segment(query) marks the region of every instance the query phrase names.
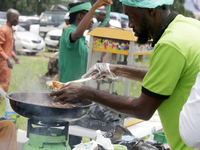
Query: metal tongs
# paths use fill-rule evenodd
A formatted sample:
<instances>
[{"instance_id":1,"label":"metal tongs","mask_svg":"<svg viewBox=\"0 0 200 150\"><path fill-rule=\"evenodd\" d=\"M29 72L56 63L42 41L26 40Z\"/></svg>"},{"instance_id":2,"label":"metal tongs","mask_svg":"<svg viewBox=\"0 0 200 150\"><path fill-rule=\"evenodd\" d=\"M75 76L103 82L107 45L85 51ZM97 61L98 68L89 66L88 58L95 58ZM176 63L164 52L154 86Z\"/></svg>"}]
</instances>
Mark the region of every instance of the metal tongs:
<instances>
[{"instance_id":1,"label":"metal tongs","mask_svg":"<svg viewBox=\"0 0 200 150\"><path fill-rule=\"evenodd\" d=\"M85 82L93 79L91 78L93 77L87 77L89 78L80 79L72 81L71 81L64 83L58 81L54 81L60 84L65 84L62 86L67 85L71 82L82 83L80 82ZM47 81L46 84L51 87L52 84L53 86L53 81ZM53 89L56 90L58 89Z\"/></svg>"}]
</instances>

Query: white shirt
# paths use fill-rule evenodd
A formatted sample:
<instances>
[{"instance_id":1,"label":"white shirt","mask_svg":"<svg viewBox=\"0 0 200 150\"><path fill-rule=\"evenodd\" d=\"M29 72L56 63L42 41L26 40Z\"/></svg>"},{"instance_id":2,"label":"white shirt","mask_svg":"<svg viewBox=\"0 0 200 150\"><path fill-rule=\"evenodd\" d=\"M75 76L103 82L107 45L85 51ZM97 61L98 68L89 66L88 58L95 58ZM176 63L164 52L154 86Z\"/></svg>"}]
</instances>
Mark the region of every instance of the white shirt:
<instances>
[{"instance_id":1,"label":"white shirt","mask_svg":"<svg viewBox=\"0 0 200 150\"><path fill-rule=\"evenodd\" d=\"M192 148L196 148L200 147L200 71L197 76L195 84L192 88L189 96L187 101L184 105L180 114L179 119L179 131L182 139L186 145Z\"/></svg>"}]
</instances>

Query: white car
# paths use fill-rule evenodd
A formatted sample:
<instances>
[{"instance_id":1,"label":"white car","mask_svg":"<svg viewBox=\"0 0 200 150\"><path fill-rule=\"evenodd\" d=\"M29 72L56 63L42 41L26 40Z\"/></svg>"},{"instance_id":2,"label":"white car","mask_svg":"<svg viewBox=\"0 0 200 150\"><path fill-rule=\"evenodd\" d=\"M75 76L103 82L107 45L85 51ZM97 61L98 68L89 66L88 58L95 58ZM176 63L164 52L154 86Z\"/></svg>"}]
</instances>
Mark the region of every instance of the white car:
<instances>
[{"instance_id":1,"label":"white car","mask_svg":"<svg viewBox=\"0 0 200 150\"><path fill-rule=\"evenodd\" d=\"M29 29L30 27L29 31L39 35L39 22L40 18L37 16L19 16L19 21L21 21L26 22L30 24L30 26Z\"/></svg>"},{"instance_id":2,"label":"white car","mask_svg":"<svg viewBox=\"0 0 200 150\"><path fill-rule=\"evenodd\" d=\"M43 38L36 34L29 31L27 31L22 27L18 25L12 28L15 30L14 35L15 42L14 44L14 48L16 52L24 52L28 55L34 55L38 52L46 51L45 50L45 43L43 39ZM0 19L0 26L6 23L6 20L4 19Z\"/></svg>"},{"instance_id":3,"label":"white car","mask_svg":"<svg viewBox=\"0 0 200 150\"><path fill-rule=\"evenodd\" d=\"M38 52L46 51L45 50L45 43L42 37L41 37L37 34L33 33L29 31L27 31L23 28L19 26L17 26L17 29L15 33L14 32L15 44L15 51L18 52L24 52L28 55L34 55Z\"/></svg>"},{"instance_id":4,"label":"white car","mask_svg":"<svg viewBox=\"0 0 200 150\"><path fill-rule=\"evenodd\" d=\"M47 33L45 39L46 49L47 47L48 51L57 51L59 50L58 43L60 39L62 34L63 28L64 26L65 28L66 24L64 21L63 23L59 25L57 29L52 30L48 32Z\"/></svg>"}]
</instances>

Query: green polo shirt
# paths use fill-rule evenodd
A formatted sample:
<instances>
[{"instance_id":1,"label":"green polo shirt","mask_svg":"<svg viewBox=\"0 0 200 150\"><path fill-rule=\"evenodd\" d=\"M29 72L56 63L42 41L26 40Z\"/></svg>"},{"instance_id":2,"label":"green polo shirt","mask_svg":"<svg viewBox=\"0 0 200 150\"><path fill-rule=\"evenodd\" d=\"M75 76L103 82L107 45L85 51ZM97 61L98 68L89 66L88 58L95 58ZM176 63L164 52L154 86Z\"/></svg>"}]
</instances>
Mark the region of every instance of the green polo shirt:
<instances>
[{"instance_id":1,"label":"green polo shirt","mask_svg":"<svg viewBox=\"0 0 200 150\"><path fill-rule=\"evenodd\" d=\"M70 36L71 32L76 30L78 28L74 25L70 25L63 33L60 41L59 52L59 81L61 82L65 82L72 81L78 79L80 79L82 75L86 73L87 64L88 52L89 49L87 45L87 41L85 40L85 36L83 36L79 39L74 42L71 42L70 40Z\"/></svg>"},{"instance_id":2,"label":"green polo shirt","mask_svg":"<svg viewBox=\"0 0 200 150\"><path fill-rule=\"evenodd\" d=\"M160 33L156 33L159 37L157 42L151 54L150 59L150 68L143 81L142 92L152 97L159 99L163 99L164 101L158 109L158 111L162 124L167 140L172 150L190 150L191 148L187 147L181 139L179 132L179 116L180 112L190 93L191 87L194 85L196 77L199 71L200 57L200 23L197 19L187 18L181 15L177 15L170 22L168 18L162 25L167 27L161 32L162 29L160 29Z\"/></svg>"}]
</instances>

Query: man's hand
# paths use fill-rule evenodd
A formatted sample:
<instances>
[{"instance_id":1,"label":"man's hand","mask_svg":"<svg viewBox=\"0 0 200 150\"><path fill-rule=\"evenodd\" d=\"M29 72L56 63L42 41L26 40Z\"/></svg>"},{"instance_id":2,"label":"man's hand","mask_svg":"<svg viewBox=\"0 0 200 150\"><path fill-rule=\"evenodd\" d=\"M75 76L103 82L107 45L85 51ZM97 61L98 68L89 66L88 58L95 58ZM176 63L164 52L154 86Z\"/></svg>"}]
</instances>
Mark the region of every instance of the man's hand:
<instances>
[{"instance_id":1,"label":"man's hand","mask_svg":"<svg viewBox=\"0 0 200 150\"><path fill-rule=\"evenodd\" d=\"M108 63L98 63L96 64L89 69L87 73L82 76L82 78L86 78L90 76L92 76L93 79L99 79L105 77L115 78L117 76L112 72L110 70L110 64Z\"/></svg>"},{"instance_id":2,"label":"man's hand","mask_svg":"<svg viewBox=\"0 0 200 150\"><path fill-rule=\"evenodd\" d=\"M16 64L19 64L20 62L19 58L15 55L14 57L13 55L13 59L14 59Z\"/></svg>"},{"instance_id":3,"label":"man's hand","mask_svg":"<svg viewBox=\"0 0 200 150\"><path fill-rule=\"evenodd\" d=\"M7 61L7 64L10 69L13 69L13 64L12 60L8 58L6 61Z\"/></svg>"},{"instance_id":4,"label":"man's hand","mask_svg":"<svg viewBox=\"0 0 200 150\"><path fill-rule=\"evenodd\" d=\"M80 83L70 82L69 84L62 87L58 90L51 93L50 92L50 96L56 96L58 97L54 98L54 102L60 102L64 103L71 102L71 103L79 101L83 101L85 98L85 94L88 92L84 92L85 90L84 86L86 85Z\"/></svg>"},{"instance_id":5,"label":"man's hand","mask_svg":"<svg viewBox=\"0 0 200 150\"><path fill-rule=\"evenodd\" d=\"M97 9L101 7L101 6L112 5L113 4L112 0L99 0L95 2L93 6L96 8L94 9Z\"/></svg>"}]
</instances>

